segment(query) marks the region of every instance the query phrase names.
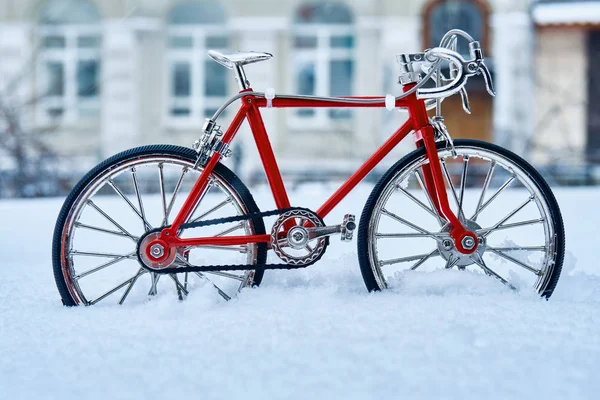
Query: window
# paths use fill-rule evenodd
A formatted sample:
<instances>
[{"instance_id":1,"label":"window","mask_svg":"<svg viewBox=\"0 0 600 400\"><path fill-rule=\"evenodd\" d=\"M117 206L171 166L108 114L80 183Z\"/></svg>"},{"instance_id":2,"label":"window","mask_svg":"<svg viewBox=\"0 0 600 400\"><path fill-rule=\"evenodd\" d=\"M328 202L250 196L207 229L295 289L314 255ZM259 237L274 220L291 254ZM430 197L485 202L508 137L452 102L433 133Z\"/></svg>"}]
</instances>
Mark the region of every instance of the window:
<instances>
[{"instance_id":1,"label":"window","mask_svg":"<svg viewBox=\"0 0 600 400\"><path fill-rule=\"evenodd\" d=\"M294 51L292 60L294 71L294 89L296 93L304 95L329 96L346 96L352 94L352 85L354 66L354 56L355 38L353 28L353 16L350 9L345 5L337 3L320 3L301 6L296 12L294 20ZM306 109L295 110L295 117L305 122L309 120L318 124L325 124L329 121L342 120L348 120L352 115L350 109Z\"/></svg>"},{"instance_id":2,"label":"window","mask_svg":"<svg viewBox=\"0 0 600 400\"><path fill-rule=\"evenodd\" d=\"M168 105L167 113L171 120L197 121L211 116L226 99L228 92L228 70L206 56L209 49L222 50L228 47L228 37L225 24L226 18L224 10L215 3L201 2L189 2L177 5L171 10L168 20L169 27L168 38L168 79Z\"/></svg>"},{"instance_id":3,"label":"window","mask_svg":"<svg viewBox=\"0 0 600 400\"><path fill-rule=\"evenodd\" d=\"M486 5L480 1L476 0L467 1L453 0L437 0L430 3L425 10L425 47L435 47L439 44L444 34L451 29L457 28L465 31L471 35L475 40L479 40L483 48L489 53L489 49L487 43L487 27L488 9ZM469 54L468 44L466 40L459 39L457 49L460 54Z\"/></svg>"},{"instance_id":4,"label":"window","mask_svg":"<svg viewBox=\"0 0 600 400\"><path fill-rule=\"evenodd\" d=\"M39 52L37 64L38 76L38 94L39 100L38 117L41 122L75 122L80 120L97 118L99 114L100 68L100 15L92 3L85 0L46 0L41 9L39 24Z\"/></svg>"}]
</instances>

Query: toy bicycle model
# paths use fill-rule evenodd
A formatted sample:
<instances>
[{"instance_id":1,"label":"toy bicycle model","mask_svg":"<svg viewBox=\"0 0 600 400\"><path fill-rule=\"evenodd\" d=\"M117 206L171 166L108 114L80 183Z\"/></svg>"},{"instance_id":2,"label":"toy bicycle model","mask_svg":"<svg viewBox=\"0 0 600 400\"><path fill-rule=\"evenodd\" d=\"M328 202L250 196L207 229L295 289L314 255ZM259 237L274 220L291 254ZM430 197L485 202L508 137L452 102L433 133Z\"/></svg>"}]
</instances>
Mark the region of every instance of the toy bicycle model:
<instances>
[{"instance_id":1,"label":"toy bicycle model","mask_svg":"<svg viewBox=\"0 0 600 400\"><path fill-rule=\"evenodd\" d=\"M408 270L427 271L456 268L484 273L513 289L531 288L547 299L554 290L562 268L565 243L562 219L555 197L539 173L521 157L499 146L475 140L451 140L439 111L442 99L460 92L465 111L470 112L465 84L470 77L482 74L489 94L495 94L479 43L462 30L450 30L439 46L419 53L398 55L403 92L400 96L321 97L254 92L245 74L244 65L270 59L270 53L209 51L213 60L234 71L241 91L226 102L204 125L202 135L192 149L169 145L149 145L125 151L100 163L75 186L60 211L53 238L53 265L56 282L65 306L128 302L168 290L182 298L195 288L206 285L227 300L244 287L260 285L265 270L304 268L317 262L324 254L331 236L340 235L342 241L350 241L358 227L358 259L367 290L382 290L401 282ZM311 108L318 107L407 109L409 119L397 129L365 163L315 211L291 205L259 110L265 108ZM247 187L220 160L231 155L230 144L245 118L249 123L275 203L275 210L260 211ZM393 165L376 184L357 223L354 216L347 214L339 225L327 225L323 219L404 138L412 131L417 149ZM226 108L238 100L242 105L227 129L223 132L216 121ZM467 60L455 50L458 38L469 41L470 56ZM437 115L430 119L426 110L436 107ZM265 219L272 223L266 230Z\"/></svg>"}]
</instances>

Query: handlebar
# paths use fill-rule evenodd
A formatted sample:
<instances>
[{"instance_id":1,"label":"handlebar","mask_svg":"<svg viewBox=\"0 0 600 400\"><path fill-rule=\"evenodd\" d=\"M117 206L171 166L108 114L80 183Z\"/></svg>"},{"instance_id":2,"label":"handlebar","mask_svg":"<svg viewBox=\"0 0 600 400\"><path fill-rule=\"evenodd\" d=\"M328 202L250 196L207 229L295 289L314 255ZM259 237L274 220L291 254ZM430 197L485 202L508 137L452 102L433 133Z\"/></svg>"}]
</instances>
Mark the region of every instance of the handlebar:
<instances>
[{"instance_id":1,"label":"handlebar","mask_svg":"<svg viewBox=\"0 0 600 400\"><path fill-rule=\"evenodd\" d=\"M460 54L446 48L438 47L429 50L424 53L424 58L429 61L434 62L440 59L450 61L455 67L455 76L453 80L444 86L432 88L422 88L417 91L417 98L424 99L432 99L448 97L456 93L465 85L467 80L470 75L463 73L466 68L467 72L469 65Z\"/></svg>"},{"instance_id":2,"label":"handlebar","mask_svg":"<svg viewBox=\"0 0 600 400\"><path fill-rule=\"evenodd\" d=\"M445 98L460 92L465 112L470 113L468 98L465 86L468 79L475 75L483 75L487 91L490 95L495 96L493 84L490 72L484 62L483 52L479 43L463 30L453 29L446 33L440 42L440 46L429 49L419 53L403 54L398 56L401 73L399 81L403 84L413 83L417 82L416 96L420 99L426 99L426 105L428 109L437 106L438 112L441 101ZM466 60L463 56L456 51L456 43L459 35L469 40L469 47L470 59ZM440 69L442 61L448 61L450 65L450 78L445 78ZM430 78L436 82L436 86L432 88L423 88L424 82ZM425 73L425 79L421 79L420 72Z\"/></svg>"}]
</instances>

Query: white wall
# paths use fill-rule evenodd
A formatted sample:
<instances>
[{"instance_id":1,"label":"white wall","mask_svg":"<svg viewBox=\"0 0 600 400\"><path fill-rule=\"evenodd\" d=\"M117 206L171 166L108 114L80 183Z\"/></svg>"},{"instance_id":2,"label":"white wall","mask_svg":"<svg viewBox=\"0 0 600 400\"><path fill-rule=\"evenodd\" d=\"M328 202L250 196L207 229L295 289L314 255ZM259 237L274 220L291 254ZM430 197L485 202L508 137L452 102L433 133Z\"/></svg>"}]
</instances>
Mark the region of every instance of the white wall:
<instances>
[{"instance_id":1,"label":"white wall","mask_svg":"<svg viewBox=\"0 0 600 400\"><path fill-rule=\"evenodd\" d=\"M171 126L165 121L167 72L165 62L165 19L175 0L94 0L103 18L103 76L101 119L96 126L79 126L63 127L56 142L65 143L63 153L76 155L83 152L103 157L127 147L149 143L174 143L190 146L199 134L200 126ZM532 134L533 119L524 110L530 109L534 97L529 79L534 73L532 65L532 31L527 12L527 2L512 0L494 0L492 6L492 15L490 23L494 70L498 94L494 108L494 127L496 140L519 149L523 138ZM422 23L421 14L427 0L346 0L355 14L357 40L354 86L355 94L374 95L390 93L397 94L402 90L397 83L396 53L421 51ZM304 168L322 163L334 164L337 169L355 166L373 152L407 116L401 113L367 109L357 111L350 127L326 129L291 129L286 110L266 110L263 115L277 155L281 156L283 169ZM247 72L255 90L274 87L277 93L291 93L291 20L301 0L220 0L228 14L228 21L233 47L241 49L273 52L275 59L247 67ZM3 0L0 9L0 68L14 68L34 45L35 31L24 26L35 27L37 0ZM246 147L244 171L249 174L259 166L250 133L243 127L239 137ZM20 44L2 42L3 32L13 29ZM413 147L412 141L408 138L393 155L394 160ZM232 76L230 86L232 95L237 89ZM221 122L226 123L232 116L232 112ZM28 88L35 87L32 80Z\"/></svg>"}]
</instances>

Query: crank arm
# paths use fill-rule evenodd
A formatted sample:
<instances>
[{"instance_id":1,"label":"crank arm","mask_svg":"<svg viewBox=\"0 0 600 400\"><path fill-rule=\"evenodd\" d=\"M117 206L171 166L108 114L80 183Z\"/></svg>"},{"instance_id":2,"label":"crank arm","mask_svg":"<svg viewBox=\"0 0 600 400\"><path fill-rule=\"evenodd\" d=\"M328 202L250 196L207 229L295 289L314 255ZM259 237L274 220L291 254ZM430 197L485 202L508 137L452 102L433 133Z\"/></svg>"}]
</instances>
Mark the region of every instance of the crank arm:
<instances>
[{"instance_id":1,"label":"crank arm","mask_svg":"<svg viewBox=\"0 0 600 400\"><path fill-rule=\"evenodd\" d=\"M353 231L356 229L355 216L351 214L346 214L344 218L342 223L338 225L318 227L305 228L308 234L309 240L317 239L321 237L330 236L334 234L341 233L341 241L348 241L352 240L353 235Z\"/></svg>"},{"instance_id":2,"label":"crank arm","mask_svg":"<svg viewBox=\"0 0 600 400\"><path fill-rule=\"evenodd\" d=\"M307 233L308 231L309 240L313 240L322 237L330 236L341 232L342 228L341 224L337 225L320 227L306 228Z\"/></svg>"}]
</instances>

